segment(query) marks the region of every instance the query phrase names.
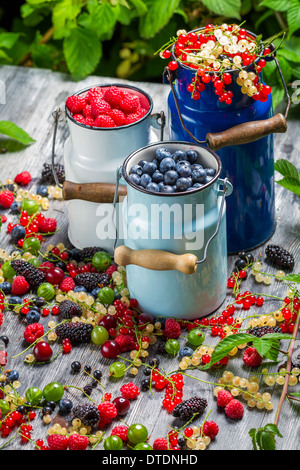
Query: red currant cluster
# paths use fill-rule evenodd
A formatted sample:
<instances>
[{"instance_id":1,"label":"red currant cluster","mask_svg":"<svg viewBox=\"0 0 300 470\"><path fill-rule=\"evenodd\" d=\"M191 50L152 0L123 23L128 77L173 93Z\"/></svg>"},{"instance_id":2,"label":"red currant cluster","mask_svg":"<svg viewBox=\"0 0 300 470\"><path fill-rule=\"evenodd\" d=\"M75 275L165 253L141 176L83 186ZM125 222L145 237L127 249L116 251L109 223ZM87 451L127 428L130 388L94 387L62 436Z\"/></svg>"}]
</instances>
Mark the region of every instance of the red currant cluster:
<instances>
[{"instance_id":1,"label":"red currant cluster","mask_svg":"<svg viewBox=\"0 0 300 470\"><path fill-rule=\"evenodd\" d=\"M215 92L220 102L231 105L233 97L233 92L225 87L232 83L232 71L239 71L236 81L241 87L241 91L256 100L266 101L272 88L261 83L259 74L266 65L265 58L273 54L269 46L262 49L262 43L245 29L233 24L229 25L225 24L219 25L209 24L200 30L188 33L184 30L178 30L176 39L171 41L160 50L160 56L165 59L171 58L172 54L170 47L172 45L174 59L169 62L168 66L169 70L174 71L178 68L178 64L182 64L196 70L193 80L186 86L193 100L199 100L201 94L209 83L213 83Z\"/></svg>"},{"instance_id":2,"label":"red currant cluster","mask_svg":"<svg viewBox=\"0 0 300 470\"><path fill-rule=\"evenodd\" d=\"M165 395L162 404L164 409L171 413L176 405L182 402L184 382L183 377L180 373L174 374L167 378L157 369L153 369L151 377L151 382L153 387L158 391L165 390Z\"/></svg>"},{"instance_id":3,"label":"red currant cluster","mask_svg":"<svg viewBox=\"0 0 300 470\"><path fill-rule=\"evenodd\" d=\"M27 418L22 414L19 411L15 410L5 416L5 419L2 420L0 428L1 435L2 439L8 437L15 428L20 428L21 441L26 442L31 438L30 431L32 430L32 426L26 422L34 420L37 414L33 411L28 411Z\"/></svg>"},{"instance_id":4,"label":"red currant cluster","mask_svg":"<svg viewBox=\"0 0 300 470\"><path fill-rule=\"evenodd\" d=\"M289 333L287 332L293 333L295 325L295 322L297 318L299 310L300 310L300 302L298 297L291 299L287 296L284 300L284 302L286 306L282 308L281 313L283 317L284 321L280 324L280 328L281 328L283 333Z\"/></svg>"}]
</instances>

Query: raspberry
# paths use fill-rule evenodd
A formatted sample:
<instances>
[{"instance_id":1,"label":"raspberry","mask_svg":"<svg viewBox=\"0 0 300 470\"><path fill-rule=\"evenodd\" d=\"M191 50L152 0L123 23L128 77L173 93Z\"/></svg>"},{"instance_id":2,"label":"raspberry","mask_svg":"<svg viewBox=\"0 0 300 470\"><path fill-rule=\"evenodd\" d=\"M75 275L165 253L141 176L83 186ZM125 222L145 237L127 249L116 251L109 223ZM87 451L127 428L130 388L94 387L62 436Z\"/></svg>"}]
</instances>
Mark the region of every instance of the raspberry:
<instances>
[{"instance_id":1,"label":"raspberry","mask_svg":"<svg viewBox=\"0 0 300 470\"><path fill-rule=\"evenodd\" d=\"M179 322L173 319L167 319L165 323L165 327L163 333L166 338L171 339L178 339L181 333L181 328Z\"/></svg>"},{"instance_id":2,"label":"raspberry","mask_svg":"<svg viewBox=\"0 0 300 470\"><path fill-rule=\"evenodd\" d=\"M115 86L111 86L104 91L104 100L108 102L112 108L118 108L121 104L124 94L121 89Z\"/></svg>"},{"instance_id":3,"label":"raspberry","mask_svg":"<svg viewBox=\"0 0 300 470\"><path fill-rule=\"evenodd\" d=\"M74 114L73 117L73 119L80 123L85 124L85 119L83 115L79 114Z\"/></svg>"},{"instance_id":4,"label":"raspberry","mask_svg":"<svg viewBox=\"0 0 300 470\"><path fill-rule=\"evenodd\" d=\"M119 345L122 353L123 352L129 351L135 349L135 345L136 343L132 335L119 335L114 339Z\"/></svg>"},{"instance_id":5,"label":"raspberry","mask_svg":"<svg viewBox=\"0 0 300 470\"><path fill-rule=\"evenodd\" d=\"M114 121L111 117L104 114L101 114L97 116L94 122L95 127L102 127L107 128L116 127L116 125Z\"/></svg>"},{"instance_id":6,"label":"raspberry","mask_svg":"<svg viewBox=\"0 0 300 470\"><path fill-rule=\"evenodd\" d=\"M77 95L73 95L69 97L68 97L66 101L66 105L68 110L73 114L76 114L81 113L85 105L85 99L82 97Z\"/></svg>"},{"instance_id":7,"label":"raspberry","mask_svg":"<svg viewBox=\"0 0 300 470\"><path fill-rule=\"evenodd\" d=\"M126 384L123 384L120 390L123 397L128 399L131 400L135 399L140 393L138 386L137 386L131 382L130 382Z\"/></svg>"},{"instance_id":8,"label":"raspberry","mask_svg":"<svg viewBox=\"0 0 300 470\"><path fill-rule=\"evenodd\" d=\"M92 117L86 117L83 123L86 125L91 126L89 127L93 127L95 126L95 122Z\"/></svg>"},{"instance_id":9,"label":"raspberry","mask_svg":"<svg viewBox=\"0 0 300 470\"><path fill-rule=\"evenodd\" d=\"M14 180L15 183L19 185L24 186L28 185L31 181L32 179L31 175L28 171L24 171L18 174L17 174Z\"/></svg>"},{"instance_id":10,"label":"raspberry","mask_svg":"<svg viewBox=\"0 0 300 470\"><path fill-rule=\"evenodd\" d=\"M244 351L243 356L243 361L247 366L252 367L258 367L261 363L263 359L254 347L249 347Z\"/></svg>"},{"instance_id":11,"label":"raspberry","mask_svg":"<svg viewBox=\"0 0 300 470\"><path fill-rule=\"evenodd\" d=\"M22 295L26 293L29 289L29 284L26 280L24 276L16 276L13 281L12 285L11 292L13 295Z\"/></svg>"},{"instance_id":12,"label":"raspberry","mask_svg":"<svg viewBox=\"0 0 300 470\"><path fill-rule=\"evenodd\" d=\"M87 103L90 103L95 100L101 98L103 98L103 92L101 88L97 86L92 88L87 92L85 99Z\"/></svg>"},{"instance_id":13,"label":"raspberry","mask_svg":"<svg viewBox=\"0 0 300 470\"><path fill-rule=\"evenodd\" d=\"M225 390L221 390L218 392L217 399L217 405L224 408L233 398L233 397L229 391Z\"/></svg>"},{"instance_id":14,"label":"raspberry","mask_svg":"<svg viewBox=\"0 0 300 470\"><path fill-rule=\"evenodd\" d=\"M0 206L2 206L4 208L9 208L12 204L14 201L14 195L12 191L8 190L5 190L0 193Z\"/></svg>"},{"instance_id":15,"label":"raspberry","mask_svg":"<svg viewBox=\"0 0 300 470\"><path fill-rule=\"evenodd\" d=\"M64 435L60 434L51 434L53 435L49 435L47 439L50 450L67 450L68 446L68 437Z\"/></svg>"},{"instance_id":16,"label":"raspberry","mask_svg":"<svg viewBox=\"0 0 300 470\"><path fill-rule=\"evenodd\" d=\"M112 429L111 434L111 435L115 435L121 438L123 442L129 441L128 440L127 434L128 430L128 426L124 425L119 425L121 426L116 426Z\"/></svg>"},{"instance_id":17,"label":"raspberry","mask_svg":"<svg viewBox=\"0 0 300 470\"><path fill-rule=\"evenodd\" d=\"M157 438L153 443L153 450L168 450L172 449L172 446L169 444L167 439L165 438Z\"/></svg>"},{"instance_id":18,"label":"raspberry","mask_svg":"<svg viewBox=\"0 0 300 470\"><path fill-rule=\"evenodd\" d=\"M213 421L206 421L203 426L203 434L211 438L209 439L214 439L218 433L219 429L218 425Z\"/></svg>"},{"instance_id":19,"label":"raspberry","mask_svg":"<svg viewBox=\"0 0 300 470\"><path fill-rule=\"evenodd\" d=\"M55 232L57 228L57 223L56 219L52 218L42 218L44 219L40 219L38 223L39 231L44 234L51 233Z\"/></svg>"},{"instance_id":20,"label":"raspberry","mask_svg":"<svg viewBox=\"0 0 300 470\"><path fill-rule=\"evenodd\" d=\"M123 97L120 103L120 109L126 113L126 114L130 114L136 112L140 107L140 103L139 98L137 95L133 95L129 93L123 92Z\"/></svg>"},{"instance_id":21,"label":"raspberry","mask_svg":"<svg viewBox=\"0 0 300 470\"><path fill-rule=\"evenodd\" d=\"M100 413L99 429L105 426L106 424L110 423L110 421L116 417L118 413L117 409L113 403L109 401L104 401L98 405L98 409Z\"/></svg>"},{"instance_id":22,"label":"raspberry","mask_svg":"<svg viewBox=\"0 0 300 470\"><path fill-rule=\"evenodd\" d=\"M72 277L67 277L60 283L59 288L62 292L66 293L74 289L75 287L75 283Z\"/></svg>"},{"instance_id":23,"label":"raspberry","mask_svg":"<svg viewBox=\"0 0 300 470\"><path fill-rule=\"evenodd\" d=\"M118 270L118 266L113 264L110 266L109 266L105 272L105 273L111 277L113 272L117 271Z\"/></svg>"},{"instance_id":24,"label":"raspberry","mask_svg":"<svg viewBox=\"0 0 300 470\"><path fill-rule=\"evenodd\" d=\"M116 109L111 109L113 110L109 111L108 116L110 116L113 120L116 125L116 126L120 126L124 125L126 118L125 113L124 115L123 111Z\"/></svg>"},{"instance_id":25,"label":"raspberry","mask_svg":"<svg viewBox=\"0 0 300 470\"><path fill-rule=\"evenodd\" d=\"M78 433L74 433L70 435L68 439L68 444L69 450L86 450L89 444L89 440L87 436L76 434Z\"/></svg>"},{"instance_id":26,"label":"raspberry","mask_svg":"<svg viewBox=\"0 0 300 470\"><path fill-rule=\"evenodd\" d=\"M82 113L85 118L89 117L92 118L91 105L89 104L87 104L84 108Z\"/></svg>"},{"instance_id":27,"label":"raspberry","mask_svg":"<svg viewBox=\"0 0 300 470\"><path fill-rule=\"evenodd\" d=\"M225 409L225 413L229 418L236 419L240 419L243 417L244 411L244 407L242 403L238 400L237 399L233 399L226 405Z\"/></svg>"},{"instance_id":28,"label":"raspberry","mask_svg":"<svg viewBox=\"0 0 300 470\"><path fill-rule=\"evenodd\" d=\"M108 103L100 98L98 98L91 102L91 112L92 116L96 118L96 117L100 115L104 115L109 112L111 108L109 104L110 103Z\"/></svg>"},{"instance_id":29,"label":"raspberry","mask_svg":"<svg viewBox=\"0 0 300 470\"><path fill-rule=\"evenodd\" d=\"M31 344L39 338L43 336L44 332L44 328L42 324L38 323L31 323L33 324L29 324L25 329L24 334L24 339L25 339L27 343Z\"/></svg>"}]
</instances>

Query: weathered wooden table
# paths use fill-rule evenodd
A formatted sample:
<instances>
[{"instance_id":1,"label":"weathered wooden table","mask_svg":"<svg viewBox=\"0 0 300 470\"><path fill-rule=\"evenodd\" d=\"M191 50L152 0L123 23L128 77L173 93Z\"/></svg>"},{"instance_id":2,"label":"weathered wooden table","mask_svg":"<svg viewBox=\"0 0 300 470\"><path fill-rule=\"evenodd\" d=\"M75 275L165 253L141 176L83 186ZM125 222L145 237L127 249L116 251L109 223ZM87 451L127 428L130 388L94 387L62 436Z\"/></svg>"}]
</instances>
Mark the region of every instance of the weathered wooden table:
<instances>
[{"instance_id":1,"label":"weathered wooden table","mask_svg":"<svg viewBox=\"0 0 300 470\"><path fill-rule=\"evenodd\" d=\"M120 82L114 79L92 76L76 84L69 76L45 70L6 66L0 68L0 77L6 87L6 104L0 105L0 119L12 121L26 130L37 141L32 145L24 148L19 144L8 139L1 139L0 147L7 147L7 153L0 155L0 180L4 183L7 178L13 178L19 171L29 170L34 178L33 191L38 179L44 162L50 163L53 127L52 113L57 106L62 106L68 96L76 91L92 85ZM0 331L0 335L7 335L10 340L7 348L8 358L7 368L19 370L21 383L20 394L24 393L29 386L43 387L52 380L82 388L90 379L82 373L75 375L71 374L70 364L75 360L91 366L92 370L101 369L103 373L102 385L113 397L118 396L121 383L131 381L139 385L144 376L141 369L136 377L126 375L122 380L113 380L107 375L111 360L103 359L98 348L92 344L80 347L74 347L70 355L59 355L52 363L39 366L30 366L24 363L24 354L12 359L24 349L23 334L25 324L17 315L7 310ZM226 369L241 377L249 377L251 370L242 365L242 351L232 358L226 367L207 372L196 370L186 370L190 377L185 377L184 399L198 394L208 400L209 419L217 421L220 433L210 445L210 450L250 450L253 446L248 431L274 422L276 410L282 389L279 385L267 387L260 378L260 391L270 391L274 405L274 411L261 410L248 408L245 401L245 413L243 419L236 422L227 419L223 411L218 410L213 393L214 385ZM281 245L293 253L296 262L294 272L298 272L300 259L299 198L276 184L276 211L277 227L271 242ZM161 407L163 392L142 392L132 404L129 412L125 419L127 423L141 422L147 426L151 435L150 444L158 437L165 437L175 420ZM278 426L284 438L276 437L277 449L286 450L299 450L299 415L300 405L295 401L284 401ZM288 158L296 165L299 153L299 122L289 120L287 134L275 135L275 159ZM43 244L62 242L69 246L67 234L68 216L66 202L54 199L46 216L53 216L57 219L60 230ZM241 289L253 292L285 297L286 285L274 280L269 287L256 282L250 274ZM149 83L133 83L153 96L155 113L166 109L166 100L170 89L165 85ZM63 163L63 147L68 134L67 124L60 124L56 149L57 161ZM269 313L281 306L281 302L267 296L263 308L253 307L251 311L255 314ZM46 439L47 427L38 416L33 423L32 438ZM179 359L161 356L161 367L168 373L178 368ZM13 249L4 224L0 236L1 242L0 247L9 250ZM75 401L86 400L78 389L71 387L65 395ZM34 448L33 444L22 445L18 436L6 449L19 449ZM101 401L103 390L99 385L90 396L97 403ZM228 275L232 272L236 255L228 258ZM205 344L215 345L217 339L207 334ZM264 252L264 246L252 252L255 257ZM275 269L264 264L264 269L274 275ZM230 291L224 305L234 301ZM240 309L239 316L246 316L250 313ZM15 220L8 212L0 211L8 215L8 222ZM50 317L41 320L46 327ZM290 391L299 391L300 383ZM202 424L203 416L194 423ZM101 442L95 449L104 449ZM277 365L268 368L275 372ZM116 422L107 429L106 436ZM6 440L0 439L1 446Z\"/></svg>"}]
</instances>

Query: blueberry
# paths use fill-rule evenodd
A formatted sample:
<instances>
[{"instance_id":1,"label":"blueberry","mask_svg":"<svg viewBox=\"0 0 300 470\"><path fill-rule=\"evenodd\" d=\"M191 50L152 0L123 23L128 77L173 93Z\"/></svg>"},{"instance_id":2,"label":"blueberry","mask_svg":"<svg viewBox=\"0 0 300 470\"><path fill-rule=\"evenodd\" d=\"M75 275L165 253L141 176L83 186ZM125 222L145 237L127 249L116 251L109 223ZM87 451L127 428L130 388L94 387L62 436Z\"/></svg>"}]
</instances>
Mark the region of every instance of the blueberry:
<instances>
[{"instance_id":1,"label":"blueberry","mask_svg":"<svg viewBox=\"0 0 300 470\"><path fill-rule=\"evenodd\" d=\"M96 288L91 291L91 295L95 298L98 298L98 292L100 291L100 287L99 287L97 288Z\"/></svg>"},{"instance_id":2,"label":"blueberry","mask_svg":"<svg viewBox=\"0 0 300 470\"><path fill-rule=\"evenodd\" d=\"M0 284L0 290L2 290L4 294L9 294L11 291L11 284L9 282L5 281Z\"/></svg>"},{"instance_id":3,"label":"blueberry","mask_svg":"<svg viewBox=\"0 0 300 470\"><path fill-rule=\"evenodd\" d=\"M130 174L129 177L130 181L135 184L140 185L140 176L137 176L139 175L132 173L134 174Z\"/></svg>"},{"instance_id":4,"label":"blueberry","mask_svg":"<svg viewBox=\"0 0 300 470\"><path fill-rule=\"evenodd\" d=\"M26 322L30 324L37 323L39 322L40 318L40 314L35 310L30 310L26 315Z\"/></svg>"},{"instance_id":5,"label":"blueberry","mask_svg":"<svg viewBox=\"0 0 300 470\"><path fill-rule=\"evenodd\" d=\"M203 183L200 183L196 182L193 186L193 188L201 188L203 185Z\"/></svg>"},{"instance_id":6,"label":"blueberry","mask_svg":"<svg viewBox=\"0 0 300 470\"><path fill-rule=\"evenodd\" d=\"M143 168L139 165L133 165L130 169L129 174L135 174L139 176L141 176L143 173Z\"/></svg>"},{"instance_id":7,"label":"blueberry","mask_svg":"<svg viewBox=\"0 0 300 470\"><path fill-rule=\"evenodd\" d=\"M19 239L25 238L26 234L25 228L24 227L20 225L16 225L12 230L10 234L14 243L17 243Z\"/></svg>"},{"instance_id":8,"label":"blueberry","mask_svg":"<svg viewBox=\"0 0 300 470\"><path fill-rule=\"evenodd\" d=\"M153 173L152 178L153 183L157 183L155 184L161 183L164 179L164 175L158 170L157 170Z\"/></svg>"},{"instance_id":9,"label":"blueberry","mask_svg":"<svg viewBox=\"0 0 300 470\"><path fill-rule=\"evenodd\" d=\"M174 170L175 168L175 161L170 157L165 157L160 163L159 168L162 173L166 173L167 171Z\"/></svg>"},{"instance_id":10,"label":"blueberry","mask_svg":"<svg viewBox=\"0 0 300 470\"><path fill-rule=\"evenodd\" d=\"M22 299L18 296L14 296L10 297L9 301L9 305L15 305L22 304Z\"/></svg>"},{"instance_id":11,"label":"blueberry","mask_svg":"<svg viewBox=\"0 0 300 470\"><path fill-rule=\"evenodd\" d=\"M165 186L164 182L160 182L159 184L158 182L158 186L160 193L161 191L161 189Z\"/></svg>"},{"instance_id":12,"label":"blueberry","mask_svg":"<svg viewBox=\"0 0 300 470\"><path fill-rule=\"evenodd\" d=\"M180 349L179 354L180 357L185 357L185 356L189 357L193 355L194 352L192 348L188 347L184 347Z\"/></svg>"},{"instance_id":13,"label":"blueberry","mask_svg":"<svg viewBox=\"0 0 300 470\"><path fill-rule=\"evenodd\" d=\"M174 193L174 190L172 186L168 185L164 185L161 189L160 187L160 192L163 193Z\"/></svg>"},{"instance_id":14,"label":"blueberry","mask_svg":"<svg viewBox=\"0 0 300 470\"><path fill-rule=\"evenodd\" d=\"M212 168L210 168L206 169L207 172L207 176L213 176L211 177L215 176L216 172L216 170Z\"/></svg>"},{"instance_id":15,"label":"blueberry","mask_svg":"<svg viewBox=\"0 0 300 470\"><path fill-rule=\"evenodd\" d=\"M169 170L171 171L167 171L164 175L164 183L167 185L171 185L171 186L175 184L178 178L178 173L174 170Z\"/></svg>"},{"instance_id":16,"label":"blueberry","mask_svg":"<svg viewBox=\"0 0 300 470\"><path fill-rule=\"evenodd\" d=\"M149 191L159 192L159 188L157 184L153 182L152 182L150 183L146 186L146 189Z\"/></svg>"},{"instance_id":17,"label":"blueberry","mask_svg":"<svg viewBox=\"0 0 300 470\"><path fill-rule=\"evenodd\" d=\"M197 163L193 164L192 163L191 169L192 167L192 171L198 169L196 170L200 169L203 169L203 166L201 164Z\"/></svg>"},{"instance_id":18,"label":"blueberry","mask_svg":"<svg viewBox=\"0 0 300 470\"><path fill-rule=\"evenodd\" d=\"M176 150L172 155L172 157L176 163L180 161L186 161L187 159L187 157L186 152L185 152L181 150Z\"/></svg>"},{"instance_id":19,"label":"blueberry","mask_svg":"<svg viewBox=\"0 0 300 470\"><path fill-rule=\"evenodd\" d=\"M37 194L43 197L48 197L48 187L45 185L39 185L37 188Z\"/></svg>"},{"instance_id":20,"label":"blueberry","mask_svg":"<svg viewBox=\"0 0 300 470\"><path fill-rule=\"evenodd\" d=\"M186 164L182 164L184 165L179 165L176 167L179 177L187 177L191 176L192 170L191 171L191 166Z\"/></svg>"},{"instance_id":21,"label":"blueberry","mask_svg":"<svg viewBox=\"0 0 300 470\"><path fill-rule=\"evenodd\" d=\"M147 174L151 176L152 176L155 171L157 170L157 166L155 162L146 162L142 169L143 174Z\"/></svg>"},{"instance_id":22,"label":"blueberry","mask_svg":"<svg viewBox=\"0 0 300 470\"><path fill-rule=\"evenodd\" d=\"M195 164L197 162L198 158L198 153L194 150L188 150L186 153L187 159L191 164Z\"/></svg>"},{"instance_id":23,"label":"blueberry","mask_svg":"<svg viewBox=\"0 0 300 470\"><path fill-rule=\"evenodd\" d=\"M142 187L146 188L148 184L152 182L151 176L145 173L145 174L142 175L140 179L140 184Z\"/></svg>"},{"instance_id":24,"label":"blueberry","mask_svg":"<svg viewBox=\"0 0 300 470\"><path fill-rule=\"evenodd\" d=\"M204 180L204 184L206 184L210 182L212 179L213 181L213 176L209 176L207 175Z\"/></svg>"},{"instance_id":25,"label":"blueberry","mask_svg":"<svg viewBox=\"0 0 300 470\"><path fill-rule=\"evenodd\" d=\"M73 407L73 403L71 400L64 398L59 401L58 405L60 413L64 414L68 414L72 409Z\"/></svg>"},{"instance_id":26,"label":"blueberry","mask_svg":"<svg viewBox=\"0 0 300 470\"><path fill-rule=\"evenodd\" d=\"M169 158L171 157L171 153L166 149L168 148L158 148L156 151L155 155L158 162L161 162L164 158L169 157Z\"/></svg>"},{"instance_id":27,"label":"blueberry","mask_svg":"<svg viewBox=\"0 0 300 470\"><path fill-rule=\"evenodd\" d=\"M146 162L147 164L147 161L146 160L142 160L138 162L138 165L142 167L143 167Z\"/></svg>"},{"instance_id":28,"label":"blueberry","mask_svg":"<svg viewBox=\"0 0 300 470\"><path fill-rule=\"evenodd\" d=\"M75 286L73 290L75 292L87 292L87 289L83 286Z\"/></svg>"},{"instance_id":29,"label":"blueberry","mask_svg":"<svg viewBox=\"0 0 300 470\"><path fill-rule=\"evenodd\" d=\"M12 214L17 215L18 215L20 211L21 203L19 202L13 202L10 207L10 210Z\"/></svg>"},{"instance_id":30,"label":"blueberry","mask_svg":"<svg viewBox=\"0 0 300 470\"><path fill-rule=\"evenodd\" d=\"M191 187L191 183L189 179L184 177L182 177L178 179L176 183L177 190L181 192L185 191Z\"/></svg>"},{"instance_id":31,"label":"blueberry","mask_svg":"<svg viewBox=\"0 0 300 470\"><path fill-rule=\"evenodd\" d=\"M11 382L17 381L19 379L19 375L18 371L14 370L10 370L8 374L7 375L8 380Z\"/></svg>"},{"instance_id":32,"label":"blueberry","mask_svg":"<svg viewBox=\"0 0 300 470\"><path fill-rule=\"evenodd\" d=\"M205 169L197 169L193 171L191 177L192 175L193 182L197 182L204 183L205 179L205 178L207 174Z\"/></svg>"}]
</instances>

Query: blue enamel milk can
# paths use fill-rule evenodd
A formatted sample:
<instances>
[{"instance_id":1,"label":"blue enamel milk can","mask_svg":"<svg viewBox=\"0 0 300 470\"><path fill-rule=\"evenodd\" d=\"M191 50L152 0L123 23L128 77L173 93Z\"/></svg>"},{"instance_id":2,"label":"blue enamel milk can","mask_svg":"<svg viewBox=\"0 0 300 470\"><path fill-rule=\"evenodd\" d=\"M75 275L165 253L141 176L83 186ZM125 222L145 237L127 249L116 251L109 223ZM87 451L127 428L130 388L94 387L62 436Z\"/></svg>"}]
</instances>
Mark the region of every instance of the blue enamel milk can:
<instances>
[{"instance_id":1,"label":"blue enamel milk can","mask_svg":"<svg viewBox=\"0 0 300 470\"><path fill-rule=\"evenodd\" d=\"M132 153L125 161L121 169L121 180L125 181L127 192L122 208L124 233L122 237L126 243L115 248L114 259L116 263L126 267L127 283L131 296L138 300L142 311L156 316L175 317L181 319L193 319L208 315L220 307L226 297L227 260L226 205L225 198L232 193L232 184L226 179L221 179L222 164L218 156L212 150L200 145L187 142L176 142L164 141L149 145ZM214 176L203 186L194 188L190 191L167 193L155 192L134 184L129 176L132 167L142 161L152 161L156 151L160 146L172 153L178 150L185 151L193 149L198 153L198 162L205 168L214 168Z\"/></svg>"},{"instance_id":2,"label":"blue enamel milk can","mask_svg":"<svg viewBox=\"0 0 300 470\"><path fill-rule=\"evenodd\" d=\"M275 231L274 170L274 152L273 133L286 131L286 121L289 105L289 100L285 116L281 114L273 115L271 93L265 102L256 101L241 92L241 88L237 83L239 70L229 70L232 79L230 84L227 88L233 92L232 103L228 105L220 101L214 91L213 83L208 83L199 100L193 100L187 88L195 75L195 69L178 62L177 70L171 71L167 66L164 73L164 82L170 84L171 88L168 98L169 139L176 141L185 141L196 142L209 147L217 152L222 162L222 178L228 178L233 185L234 190L227 200L227 231L228 253L235 253L252 250L267 241ZM275 53L273 44L272 46L274 52L267 60L275 60L288 98L287 89ZM251 66L242 68L249 71ZM173 54L173 60L177 59Z\"/></svg>"}]
</instances>

